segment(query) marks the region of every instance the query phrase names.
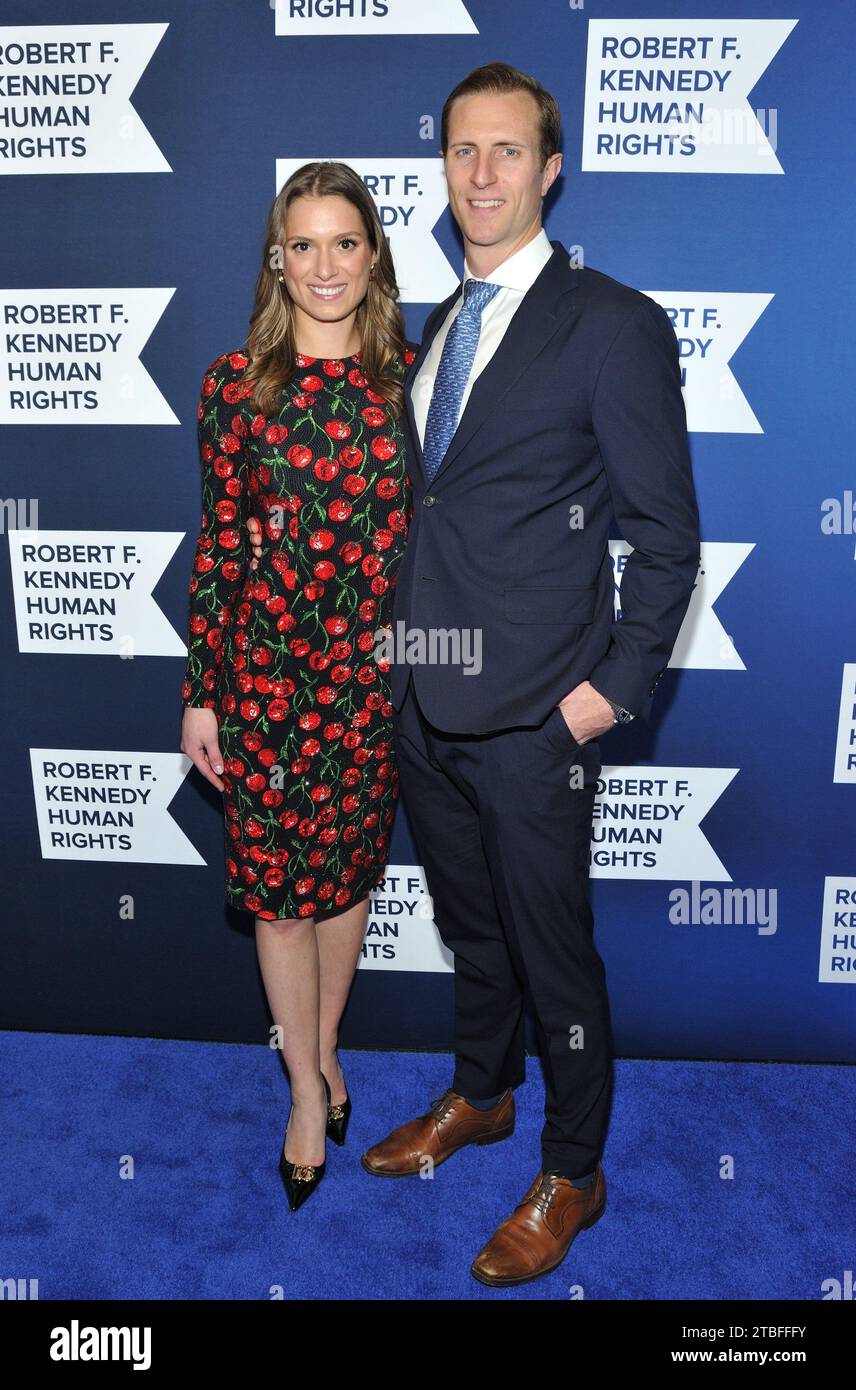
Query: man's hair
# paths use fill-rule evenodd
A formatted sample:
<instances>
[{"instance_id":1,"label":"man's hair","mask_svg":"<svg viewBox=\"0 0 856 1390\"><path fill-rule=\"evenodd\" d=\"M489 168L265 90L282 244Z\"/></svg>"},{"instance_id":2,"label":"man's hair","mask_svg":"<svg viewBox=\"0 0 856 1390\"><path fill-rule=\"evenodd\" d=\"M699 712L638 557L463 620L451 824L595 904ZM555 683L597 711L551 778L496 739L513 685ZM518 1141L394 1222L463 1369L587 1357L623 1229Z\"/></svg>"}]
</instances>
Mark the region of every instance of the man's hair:
<instances>
[{"instance_id":1,"label":"man's hair","mask_svg":"<svg viewBox=\"0 0 856 1390\"><path fill-rule=\"evenodd\" d=\"M471 72L455 87L446 100L441 114L440 151L445 157L448 141L448 122L452 104L458 97L478 93L504 93L522 91L529 92L538 105L541 161L543 166L551 155L559 151L561 140L561 119L557 100L534 78L505 62L495 62L480 66Z\"/></svg>"}]
</instances>

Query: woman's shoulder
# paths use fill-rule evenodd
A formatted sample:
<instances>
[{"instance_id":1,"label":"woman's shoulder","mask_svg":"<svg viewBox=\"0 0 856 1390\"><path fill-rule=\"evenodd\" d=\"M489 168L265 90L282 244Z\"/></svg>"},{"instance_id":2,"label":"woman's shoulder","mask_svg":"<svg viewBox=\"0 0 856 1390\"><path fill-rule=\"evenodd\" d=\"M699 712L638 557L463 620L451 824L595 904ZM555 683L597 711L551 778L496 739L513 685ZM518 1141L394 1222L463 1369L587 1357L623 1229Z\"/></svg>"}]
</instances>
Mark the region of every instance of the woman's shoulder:
<instances>
[{"instance_id":1,"label":"woman's shoulder","mask_svg":"<svg viewBox=\"0 0 856 1390\"><path fill-rule=\"evenodd\" d=\"M204 370L204 377L215 377L219 380L236 379L242 374L245 368L250 363L251 358L245 346L222 353L211 362Z\"/></svg>"},{"instance_id":2,"label":"woman's shoulder","mask_svg":"<svg viewBox=\"0 0 856 1390\"><path fill-rule=\"evenodd\" d=\"M201 392L202 403L216 396L229 407L234 409L252 395L252 384L247 382L243 371L252 360L245 346L222 353L210 362L203 372Z\"/></svg>"},{"instance_id":3,"label":"woman's shoulder","mask_svg":"<svg viewBox=\"0 0 856 1390\"><path fill-rule=\"evenodd\" d=\"M419 349L419 343L405 338L404 343L404 362L405 370L411 365L417 354Z\"/></svg>"}]
</instances>

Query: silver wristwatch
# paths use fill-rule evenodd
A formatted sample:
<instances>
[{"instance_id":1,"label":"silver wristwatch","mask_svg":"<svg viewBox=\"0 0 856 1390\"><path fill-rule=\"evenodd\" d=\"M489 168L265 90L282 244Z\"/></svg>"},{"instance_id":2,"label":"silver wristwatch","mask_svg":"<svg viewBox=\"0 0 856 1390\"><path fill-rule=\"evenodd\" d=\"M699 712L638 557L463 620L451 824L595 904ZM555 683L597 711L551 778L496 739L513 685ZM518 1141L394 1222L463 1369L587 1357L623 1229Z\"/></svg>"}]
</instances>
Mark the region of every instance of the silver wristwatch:
<instances>
[{"instance_id":1,"label":"silver wristwatch","mask_svg":"<svg viewBox=\"0 0 856 1390\"><path fill-rule=\"evenodd\" d=\"M615 722L625 724L631 722L635 717L635 715L607 697L604 697L610 705L613 710L615 717Z\"/></svg>"}]
</instances>

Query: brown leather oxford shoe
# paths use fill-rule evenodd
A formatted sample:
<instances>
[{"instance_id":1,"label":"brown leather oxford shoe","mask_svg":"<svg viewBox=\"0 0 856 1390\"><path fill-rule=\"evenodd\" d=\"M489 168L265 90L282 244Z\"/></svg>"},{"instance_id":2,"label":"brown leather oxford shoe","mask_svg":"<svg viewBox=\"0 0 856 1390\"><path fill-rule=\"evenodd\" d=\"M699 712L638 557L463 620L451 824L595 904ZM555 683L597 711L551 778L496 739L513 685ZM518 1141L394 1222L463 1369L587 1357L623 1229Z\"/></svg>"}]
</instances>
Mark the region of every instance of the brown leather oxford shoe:
<instances>
[{"instance_id":1,"label":"brown leather oxford shoe","mask_svg":"<svg viewBox=\"0 0 856 1390\"><path fill-rule=\"evenodd\" d=\"M577 1188L567 1179L551 1173L539 1173L526 1195L477 1256L470 1271L479 1281L492 1286L514 1285L530 1281L555 1269L564 1259L577 1232L593 1225L603 1213L606 1201L606 1185L602 1168L598 1165L595 1181L587 1188Z\"/></svg>"},{"instance_id":2,"label":"brown leather oxford shoe","mask_svg":"<svg viewBox=\"0 0 856 1390\"><path fill-rule=\"evenodd\" d=\"M510 1088L492 1109L482 1110L469 1105L464 1098L448 1088L441 1097L433 1101L428 1112L396 1128L382 1141L368 1149L362 1157L362 1166L372 1175L393 1177L416 1175L424 1169L426 1156L437 1166L466 1144L486 1145L508 1138L514 1132L515 1112L513 1092Z\"/></svg>"}]
</instances>

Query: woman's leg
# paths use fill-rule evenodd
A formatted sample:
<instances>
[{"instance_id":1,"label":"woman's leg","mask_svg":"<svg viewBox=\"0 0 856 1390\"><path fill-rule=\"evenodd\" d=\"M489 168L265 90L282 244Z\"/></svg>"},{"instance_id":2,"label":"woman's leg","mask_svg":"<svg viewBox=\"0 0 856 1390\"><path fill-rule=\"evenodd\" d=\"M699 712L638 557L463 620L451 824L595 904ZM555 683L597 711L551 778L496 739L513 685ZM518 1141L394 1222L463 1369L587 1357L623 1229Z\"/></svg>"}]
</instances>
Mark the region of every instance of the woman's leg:
<instances>
[{"instance_id":1,"label":"woman's leg","mask_svg":"<svg viewBox=\"0 0 856 1390\"><path fill-rule=\"evenodd\" d=\"M292 1101L285 1155L289 1162L318 1166L324 1161L327 1102L320 1069L319 1042L319 953L314 919L280 919L272 921L255 918L255 932L258 958L271 1015L279 1030L282 1051L290 1081Z\"/></svg>"},{"instance_id":2,"label":"woman's leg","mask_svg":"<svg viewBox=\"0 0 856 1390\"><path fill-rule=\"evenodd\" d=\"M353 980L367 924L369 897L331 920L317 920L316 927L320 967L319 1049L321 1070L330 1084L332 1104L342 1104L348 1094L335 1052L338 1040L339 1025Z\"/></svg>"}]
</instances>

